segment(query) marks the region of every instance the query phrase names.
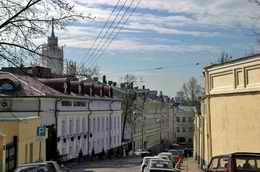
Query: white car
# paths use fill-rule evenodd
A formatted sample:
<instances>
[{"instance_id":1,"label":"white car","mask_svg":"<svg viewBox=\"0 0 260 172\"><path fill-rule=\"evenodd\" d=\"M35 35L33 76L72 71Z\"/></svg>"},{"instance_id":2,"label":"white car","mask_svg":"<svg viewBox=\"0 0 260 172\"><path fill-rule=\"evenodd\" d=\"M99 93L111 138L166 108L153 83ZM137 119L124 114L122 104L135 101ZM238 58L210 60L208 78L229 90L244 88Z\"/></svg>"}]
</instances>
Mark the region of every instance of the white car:
<instances>
[{"instance_id":1,"label":"white car","mask_svg":"<svg viewBox=\"0 0 260 172\"><path fill-rule=\"evenodd\" d=\"M146 156L150 154L150 152L145 150L139 149L135 152L133 153L137 156L142 156L142 157Z\"/></svg>"},{"instance_id":2,"label":"white car","mask_svg":"<svg viewBox=\"0 0 260 172\"><path fill-rule=\"evenodd\" d=\"M156 156L146 156L148 157L144 157L141 165L141 170L139 171L144 172L144 170L147 166L148 165L150 160L153 159L160 159L160 157Z\"/></svg>"},{"instance_id":3,"label":"white car","mask_svg":"<svg viewBox=\"0 0 260 172\"><path fill-rule=\"evenodd\" d=\"M32 163L19 165L15 170L15 172L39 172L37 171L42 172L64 172L57 163L58 162L52 161L46 161L42 162Z\"/></svg>"},{"instance_id":4,"label":"white car","mask_svg":"<svg viewBox=\"0 0 260 172\"><path fill-rule=\"evenodd\" d=\"M146 167L144 172L174 172L177 170L173 169L172 164L171 162L167 160L157 159L151 159L149 162L148 166Z\"/></svg>"}]
</instances>

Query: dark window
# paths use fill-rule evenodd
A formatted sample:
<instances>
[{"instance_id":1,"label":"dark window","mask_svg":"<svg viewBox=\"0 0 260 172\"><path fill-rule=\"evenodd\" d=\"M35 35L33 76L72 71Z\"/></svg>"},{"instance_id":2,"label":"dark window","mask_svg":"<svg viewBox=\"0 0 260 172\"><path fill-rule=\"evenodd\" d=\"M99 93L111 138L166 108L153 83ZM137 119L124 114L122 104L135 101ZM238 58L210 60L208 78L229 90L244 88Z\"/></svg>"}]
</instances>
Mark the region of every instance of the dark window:
<instances>
[{"instance_id":1,"label":"dark window","mask_svg":"<svg viewBox=\"0 0 260 172\"><path fill-rule=\"evenodd\" d=\"M186 130L183 126L182 131L182 132L186 132Z\"/></svg>"},{"instance_id":2,"label":"dark window","mask_svg":"<svg viewBox=\"0 0 260 172\"><path fill-rule=\"evenodd\" d=\"M66 139L64 137L63 142L66 143Z\"/></svg>"},{"instance_id":3,"label":"dark window","mask_svg":"<svg viewBox=\"0 0 260 172\"><path fill-rule=\"evenodd\" d=\"M180 122L180 117L176 117L176 121L179 122Z\"/></svg>"},{"instance_id":4,"label":"dark window","mask_svg":"<svg viewBox=\"0 0 260 172\"><path fill-rule=\"evenodd\" d=\"M80 140L81 136L78 136L78 140Z\"/></svg>"},{"instance_id":5,"label":"dark window","mask_svg":"<svg viewBox=\"0 0 260 172\"><path fill-rule=\"evenodd\" d=\"M71 141L74 141L74 137L71 137Z\"/></svg>"},{"instance_id":6,"label":"dark window","mask_svg":"<svg viewBox=\"0 0 260 172\"><path fill-rule=\"evenodd\" d=\"M187 140L183 137L177 137L177 141L178 143L183 142L185 142Z\"/></svg>"},{"instance_id":7,"label":"dark window","mask_svg":"<svg viewBox=\"0 0 260 172\"><path fill-rule=\"evenodd\" d=\"M72 102L70 101L63 101L61 102L62 106L72 106Z\"/></svg>"},{"instance_id":8,"label":"dark window","mask_svg":"<svg viewBox=\"0 0 260 172\"><path fill-rule=\"evenodd\" d=\"M73 106L77 106L84 107L86 106L86 102L82 101L75 101L74 103L73 101Z\"/></svg>"},{"instance_id":9,"label":"dark window","mask_svg":"<svg viewBox=\"0 0 260 172\"><path fill-rule=\"evenodd\" d=\"M180 128L178 126L177 128L177 132L180 132Z\"/></svg>"},{"instance_id":10,"label":"dark window","mask_svg":"<svg viewBox=\"0 0 260 172\"><path fill-rule=\"evenodd\" d=\"M186 118L184 116L182 119L182 122L186 122Z\"/></svg>"}]
</instances>

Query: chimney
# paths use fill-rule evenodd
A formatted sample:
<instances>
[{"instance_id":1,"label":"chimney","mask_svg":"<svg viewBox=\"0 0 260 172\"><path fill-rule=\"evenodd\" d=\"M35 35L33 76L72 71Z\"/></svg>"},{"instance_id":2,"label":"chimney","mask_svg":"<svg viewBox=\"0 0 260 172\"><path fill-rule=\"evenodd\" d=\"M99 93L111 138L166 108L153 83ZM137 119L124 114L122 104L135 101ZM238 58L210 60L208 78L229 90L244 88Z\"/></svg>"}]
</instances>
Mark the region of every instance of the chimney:
<instances>
[{"instance_id":1,"label":"chimney","mask_svg":"<svg viewBox=\"0 0 260 172\"><path fill-rule=\"evenodd\" d=\"M98 81L98 77L94 77L93 79L96 83Z\"/></svg>"},{"instance_id":2,"label":"chimney","mask_svg":"<svg viewBox=\"0 0 260 172\"><path fill-rule=\"evenodd\" d=\"M112 81L108 81L109 86L112 86L113 82Z\"/></svg>"},{"instance_id":3,"label":"chimney","mask_svg":"<svg viewBox=\"0 0 260 172\"><path fill-rule=\"evenodd\" d=\"M111 97L111 91L112 87L110 86L108 86L108 97Z\"/></svg>"},{"instance_id":4,"label":"chimney","mask_svg":"<svg viewBox=\"0 0 260 172\"><path fill-rule=\"evenodd\" d=\"M106 77L106 75L103 75L103 84L107 84Z\"/></svg>"},{"instance_id":5,"label":"chimney","mask_svg":"<svg viewBox=\"0 0 260 172\"><path fill-rule=\"evenodd\" d=\"M71 92L70 80L68 78L64 83L64 94L70 94Z\"/></svg>"},{"instance_id":6,"label":"chimney","mask_svg":"<svg viewBox=\"0 0 260 172\"><path fill-rule=\"evenodd\" d=\"M89 94L90 96L94 96L94 84L92 84L90 88Z\"/></svg>"},{"instance_id":7,"label":"chimney","mask_svg":"<svg viewBox=\"0 0 260 172\"><path fill-rule=\"evenodd\" d=\"M100 97L103 97L103 92L104 94L103 87L103 86L99 87L98 88L100 93Z\"/></svg>"},{"instance_id":8,"label":"chimney","mask_svg":"<svg viewBox=\"0 0 260 172\"><path fill-rule=\"evenodd\" d=\"M113 98L113 88L111 86L110 91L110 97Z\"/></svg>"}]
</instances>

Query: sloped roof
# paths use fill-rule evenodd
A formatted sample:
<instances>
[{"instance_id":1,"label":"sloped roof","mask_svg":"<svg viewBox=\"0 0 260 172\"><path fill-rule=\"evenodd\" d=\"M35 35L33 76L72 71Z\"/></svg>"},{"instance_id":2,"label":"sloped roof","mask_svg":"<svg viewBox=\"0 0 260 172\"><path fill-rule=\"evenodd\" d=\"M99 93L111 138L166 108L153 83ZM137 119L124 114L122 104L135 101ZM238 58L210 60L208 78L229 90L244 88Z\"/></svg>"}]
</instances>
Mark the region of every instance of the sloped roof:
<instances>
[{"instance_id":1,"label":"sloped roof","mask_svg":"<svg viewBox=\"0 0 260 172\"><path fill-rule=\"evenodd\" d=\"M36 78L30 77L30 76L14 74L6 72L0 72L0 80L3 79L7 79L15 82L19 82L21 85L21 89L18 90L14 92L10 92L0 93L0 96L64 96L66 95L53 89L47 86L41 82Z\"/></svg>"}]
</instances>

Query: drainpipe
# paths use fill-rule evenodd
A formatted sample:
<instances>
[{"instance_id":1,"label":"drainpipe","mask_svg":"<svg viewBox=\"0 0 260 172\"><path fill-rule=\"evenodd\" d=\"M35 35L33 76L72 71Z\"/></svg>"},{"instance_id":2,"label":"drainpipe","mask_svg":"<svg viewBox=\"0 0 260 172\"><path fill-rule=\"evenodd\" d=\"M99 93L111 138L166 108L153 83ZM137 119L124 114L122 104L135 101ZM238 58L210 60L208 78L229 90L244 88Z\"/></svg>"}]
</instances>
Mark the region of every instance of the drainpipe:
<instances>
[{"instance_id":1,"label":"drainpipe","mask_svg":"<svg viewBox=\"0 0 260 172\"><path fill-rule=\"evenodd\" d=\"M113 112L112 105L114 102L113 100L112 100L109 105L109 112L110 110L109 117L109 148L111 151L112 147L112 137L111 139L112 135L112 126L111 128L112 124L112 119L111 121Z\"/></svg>"},{"instance_id":2,"label":"drainpipe","mask_svg":"<svg viewBox=\"0 0 260 172\"><path fill-rule=\"evenodd\" d=\"M88 131L87 138L88 148L87 146L88 156L87 154L88 158L90 153L89 147L90 149L89 143L90 145L90 133L91 135L90 130L90 117L92 114L92 110L90 108L90 104L92 101L93 100L89 100L88 103L88 112L89 110L88 119Z\"/></svg>"},{"instance_id":3,"label":"drainpipe","mask_svg":"<svg viewBox=\"0 0 260 172\"><path fill-rule=\"evenodd\" d=\"M58 113L57 115L58 109L58 102L59 102L63 99L59 98L56 98L55 101L55 108L54 112L55 120L56 138L57 140L58 133ZM55 153L57 157L58 148L57 145L57 141L56 139L55 142L56 152Z\"/></svg>"},{"instance_id":4,"label":"drainpipe","mask_svg":"<svg viewBox=\"0 0 260 172\"><path fill-rule=\"evenodd\" d=\"M38 117L40 117L41 107L41 100L39 96L38 98Z\"/></svg>"}]
</instances>

